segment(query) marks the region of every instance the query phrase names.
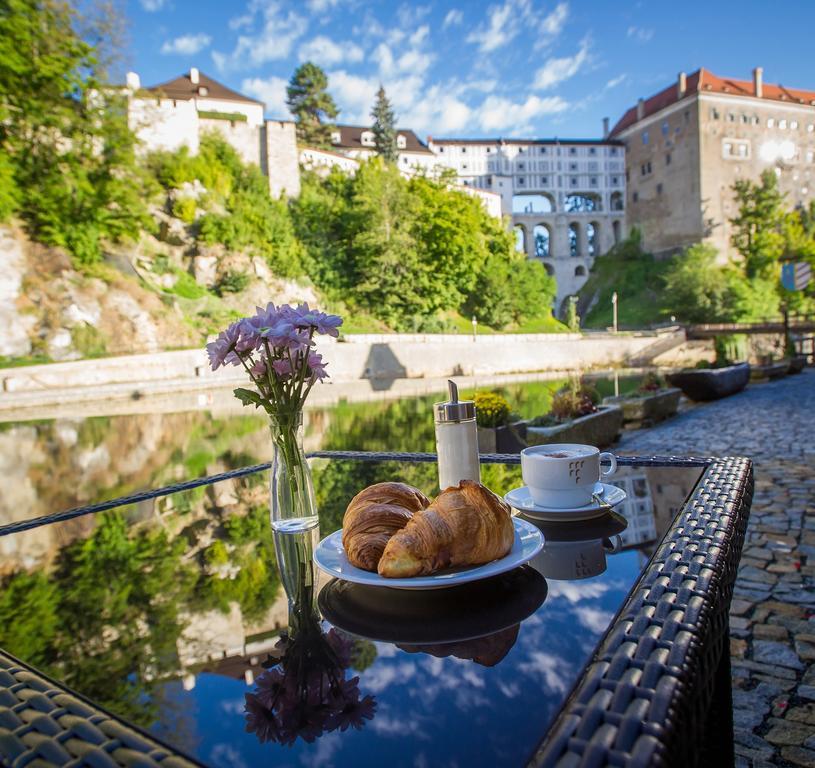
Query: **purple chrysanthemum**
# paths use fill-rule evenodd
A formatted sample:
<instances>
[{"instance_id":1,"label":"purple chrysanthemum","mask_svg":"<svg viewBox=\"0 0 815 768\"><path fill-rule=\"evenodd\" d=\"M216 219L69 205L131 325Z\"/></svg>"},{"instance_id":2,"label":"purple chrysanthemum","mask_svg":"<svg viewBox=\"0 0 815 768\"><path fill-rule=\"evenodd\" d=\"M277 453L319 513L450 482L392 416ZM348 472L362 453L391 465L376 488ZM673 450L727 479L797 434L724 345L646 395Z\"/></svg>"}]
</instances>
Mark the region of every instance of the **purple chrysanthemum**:
<instances>
[{"instance_id":1,"label":"purple chrysanthemum","mask_svg":"<svg viewBox=\"0 0 815 768\"><path fill-rule=\"evenodd\" d=\"M238 341L240 336L240 322L235 322L219 334L216 340L206 345L206 349L213 372L228 362L236 365L240 363L240 360L234 352L234 348Z\"/></svg>"}]
</instances>

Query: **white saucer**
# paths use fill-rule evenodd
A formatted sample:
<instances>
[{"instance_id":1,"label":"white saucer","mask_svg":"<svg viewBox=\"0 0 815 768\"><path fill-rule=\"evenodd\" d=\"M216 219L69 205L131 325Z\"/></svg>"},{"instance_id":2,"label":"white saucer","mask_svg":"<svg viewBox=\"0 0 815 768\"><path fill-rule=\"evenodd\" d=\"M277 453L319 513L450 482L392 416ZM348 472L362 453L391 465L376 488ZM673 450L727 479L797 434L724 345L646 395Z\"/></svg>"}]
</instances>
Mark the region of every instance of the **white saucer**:
<instances>
[{"instance_id":1,"label":"white saucer","mask_svg":"<svg viewBox=\"0 0 815 768\"><path fill-rule=\"evenodd\" d=\"M536 504L532 499L529 488L524 486L509 491L504 498L509 505L530 517L550 521L583 520L600 516L608 512L610 508L619 505L626 497L626 493L621 489L612 485L598 482L595 486L595 494L601 501L593 500L590 504L572 508L561 508L541 506Z\"/></svg>"},{"instance_id":2,"label":"white saucer","mask_svg":"<svg viewBox=\"0 0 815 768\"><path fill-rule=\"evenodd\" d=\"M342 545L342 530L337 531L321 541L314 552L314 561L318 568L331 576L343 580L371 586L411 590L434 589L449 587L494 576L511 570L527 562L543 548L543 535L532 523L513 517L514 541L510 552L502 558L483 565L448 569L430 575L407 578L385 578L374 572L365 571L350 564Z\"/></svg>"}]
</instances>

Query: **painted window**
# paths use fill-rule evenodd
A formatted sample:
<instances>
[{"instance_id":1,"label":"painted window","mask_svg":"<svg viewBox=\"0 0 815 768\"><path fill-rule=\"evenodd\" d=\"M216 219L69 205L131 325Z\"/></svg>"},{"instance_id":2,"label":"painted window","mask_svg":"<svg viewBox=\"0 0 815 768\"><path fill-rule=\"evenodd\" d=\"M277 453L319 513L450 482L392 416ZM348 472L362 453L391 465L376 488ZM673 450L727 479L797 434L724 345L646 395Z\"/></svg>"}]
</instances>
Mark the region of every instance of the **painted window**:
<instances>
[{"instance_id":1,"label":"painted window","mask_svg":"<svg viewBox=\"0 0 815 768\"><path fill-rule=\"evenodd\" d=\"M548 227L542 224L538 224L534 228L533 232L534 238L535 256L539 258L546 258L550 256L550 233Z\"/></svg>"},{"instance_id":2,"label":"painted window","mask_svg":"<svg viewBox=\"0 0 815 768\"><path fill-rule=\"evenodd\" d=\"M579 255L579 225L576 223L571 223L568 230L569 247L570 257L576 257Z\"/></svg>"}]
</instances>

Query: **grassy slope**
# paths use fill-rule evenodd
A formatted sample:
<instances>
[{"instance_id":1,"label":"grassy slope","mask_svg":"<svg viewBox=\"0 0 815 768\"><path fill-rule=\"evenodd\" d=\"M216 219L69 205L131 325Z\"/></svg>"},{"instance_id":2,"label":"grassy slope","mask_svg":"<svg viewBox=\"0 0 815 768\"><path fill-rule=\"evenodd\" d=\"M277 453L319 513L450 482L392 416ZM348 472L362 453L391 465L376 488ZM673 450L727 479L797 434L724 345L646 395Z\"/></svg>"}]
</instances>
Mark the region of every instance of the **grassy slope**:
<instances>
[{"instance_id":1,"label":"grassy slope","mask_svg":"<svg viewBox=\"0 0 815 768\"><path fill-rule=\"evenodd\" d=\"M618 323L621 328L640 328L669 319L662 291L662 278L670 266L670 261L656 261L648 254L626 259L612 253L597 259L588 281L580 291L580 306L586 306L596 294L599 298L589 313L583 318L582 325L587 328L605 328L612 325L612 293L618 291Z\"/></svg>"}]
</instances>

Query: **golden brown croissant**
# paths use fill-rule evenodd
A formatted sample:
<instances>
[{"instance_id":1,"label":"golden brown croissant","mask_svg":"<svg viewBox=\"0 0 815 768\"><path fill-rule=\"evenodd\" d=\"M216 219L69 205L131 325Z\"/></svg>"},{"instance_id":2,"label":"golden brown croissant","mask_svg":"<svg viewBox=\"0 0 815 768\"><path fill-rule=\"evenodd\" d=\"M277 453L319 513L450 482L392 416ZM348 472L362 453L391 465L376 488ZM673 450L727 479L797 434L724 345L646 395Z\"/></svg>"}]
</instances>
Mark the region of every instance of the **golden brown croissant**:
<instances>
[{"instance_id":1,"label":"golden brown croissant","mask_svg":"<svg viewBox=\"0 0 815 768\"><path fill-rule=\"evenodd\" d=\"M416 488L400 482L385 482L370 486L359 493L351 500L344 515L342 541L349 562L356 567L371 571L376 571L379 560L386 545L391 536L406 525L416 511L423 509L429 505L429 499Z\"/></svg>"},{"instance_id":2,"label":"golden brown croissant","mask_svg":"<svg viewBox=\"0 0 815 768\"><path fill-rule=\"evenodd\" d=\"M398 578L429 574L447 567L483 564L505 556L513 546L514 534L510 508L506 503L481 484L470 480L463 480L458 486L446 489L425 509L416 513L404 528L396 532L388 541L378 565L378 574L388 578Z\"/></svg>"}]
</instances>

